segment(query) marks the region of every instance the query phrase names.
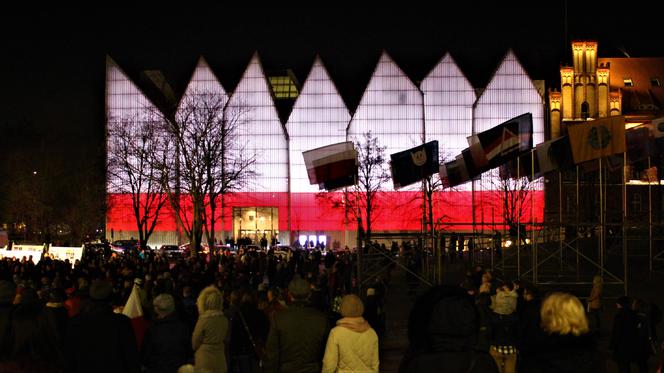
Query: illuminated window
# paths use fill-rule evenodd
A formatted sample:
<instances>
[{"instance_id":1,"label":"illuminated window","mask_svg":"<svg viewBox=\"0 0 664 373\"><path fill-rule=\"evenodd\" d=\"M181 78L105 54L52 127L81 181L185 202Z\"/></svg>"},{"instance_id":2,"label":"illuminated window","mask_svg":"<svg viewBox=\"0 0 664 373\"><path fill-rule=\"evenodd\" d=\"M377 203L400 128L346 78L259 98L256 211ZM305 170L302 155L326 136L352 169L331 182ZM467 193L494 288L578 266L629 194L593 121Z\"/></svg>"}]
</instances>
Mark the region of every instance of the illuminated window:
<instances>
[{"instance_id":1,"label":"illuminated window","mask_svg":"<svg viewBox=\"0 0 664 373\"><path fill-rule=\"evenodd\" d=\"M624 78L624 86L627 87L632 87L634 86L633 82L631 78Z\"/></svg>"},{"instance_id":2,"label":"illuminated window","mask_svg":"<svg viewBox=\"0 0 664 373\"><path fill-rule=\"evenodd\" d=\"M275 98L278 99L294 99L298 97L299 91L297 81L291 71L288 71L288 75L284 76L272 76L268 78Z\"/></svg>"},{"instance_id":3,"label":"illuminated window","mask_svg":"<svg viewBox=\"0 0 664 373\"><path fill-rule=\"evenodd\" d=\"M654 87L660 87L661 85L661 83L659 79L660 78L654 77L652 78L651 79L651 85Z\"/></svg>"}]
</instances>

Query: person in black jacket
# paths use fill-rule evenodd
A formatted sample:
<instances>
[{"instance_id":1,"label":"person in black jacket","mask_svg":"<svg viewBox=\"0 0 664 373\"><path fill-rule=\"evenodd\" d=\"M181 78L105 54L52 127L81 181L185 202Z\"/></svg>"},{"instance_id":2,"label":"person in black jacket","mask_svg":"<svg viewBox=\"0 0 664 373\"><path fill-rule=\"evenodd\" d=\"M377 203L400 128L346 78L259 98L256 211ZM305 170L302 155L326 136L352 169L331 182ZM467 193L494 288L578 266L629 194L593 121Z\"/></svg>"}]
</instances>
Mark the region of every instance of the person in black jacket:
<instances>
[{"instance_id":1,"label":"person in black jacket","mask_svg":"<svg viewBox=\"0 0 664 373\"><path fill-rule=\"evenodd\" d=\"M255 296L251 293L245 293L242 297L240 305L230 321L230 341L229 350L231 357L231 371L241 373L258 373L260 370L260 361L263 357L263 352L270 326L270 321L262 311L258 310Z\"/></svg>"},{"instance_id":2,"label":"person in black jacket","mask_svg":"<svg viewBox=\"0 0 664 373\"><path fill-rule=\"evenodd\" d=\"M136 373L140 372L140 365L136 342L131 322L127 316L114 313L111 307L111 301L113 297L113 288L110 282L97 280L90 286L90 303L80 314L70 319L65 339L65 363L67 372L91 372L104 373L117 372Z\"/></svg>"},{"instance_id":3,"label":"person in black jacket","mask_svg":"<svg viewBox=\"0 0 664 373\"><path fill-rule=\"evenodd\" d=\"M58 373L62 372L64 367L61 346L59 342L55 322L51 314L47 312L39 300L35 290L25 287L21 301L13 310L10 317L10 321L7 333L7 340L6 351L3 351L3 357L0 362L0 372L19 372Z\"/></svg>"},{"instance_id":4,"label":"person in black jacket","mask_svg":"<svg viewBox=\"0 0 664 373\"><path fill-rule=\"evenodd\" d=\"M534 285L526 284L523 288L523 302L520 308L517 307L519 318L518 336L517 347L519 351L519 372L524 370L527 372L530 366L535 363L533 355L537 353L537 350L533 348L532 342L542 338L543 332L540 327L540 323L541 319L540 315L541 301L538 296L538 290Z\"/></svg>"},{"instance_id":5,"label":"person in black jacket","mask_svg":"<svg viewBox=\"0 0 664 373\"><path fill-rule=\"evenodd\" d=\"M51 314L55 323L58 335L58 341L64 341L68 320L69 319L67 311L64 305L64 301L66 300L66 295L63 289L56 288L52 290L49 295L49 300L46 304L46 311Z\"/></svg>"},{"instance_id":6,"label":"person in black jacket","mask_svg":"<svg viewBox=\"0 0 664 373\"><path fill-rule=\"evenodd\" d=\"M154 321L147 330L144 338L142 352L143 363L148 373L176 373L180 367L193 360L193 353L191 347L191 332L186 323L180 320L175 312L175 305L174 298L169 294L161 294L153 300L153 306L156 317Z\"/></svg>"},{"instance_id":7,"label":"person in black jacket","mask_svg":"<svg viewBox=\"0 0 664 373\"><path fill-rule=\"evenodd\" d=\"M409 346L399 368L399 373L426 373L430 372L445 373L480 373L497 373L498 369L494 360L486 351L480 351L476 349L478 326L478 316L472 299L465 290L458 286L434 286L418 298L409 316L408 332Z\"/></svg>"},{"instance_id":8,"label":"person in black jacket","mask_svg":"<svg viewBox=\"0 0 664 373\"><path fill-rule=\"evenodd\" d=\"M638 318L635 312L631 308L631 300L627 297L619 297L616 303L618 310L614 320L610 344L610 348L613 352L613 360L617 363L619 373L630 372L630 366L632 362L638 362L639 368L641 372L647 372L647 367L644 360L639 358Z\"/></svg>"},{"instance_id":9,"label":"person in black jacket","mask_svg":"<svg viewBox=\"0 0 664 373\"><path fill-rule=\"evenodd\" d=\"M10 318L13 308L13 304L16 294L16 287L14 283L3 279L0 283L0 357L7 350L8 338L8 332L10 324Z\"/></svg>"}]
</instances>

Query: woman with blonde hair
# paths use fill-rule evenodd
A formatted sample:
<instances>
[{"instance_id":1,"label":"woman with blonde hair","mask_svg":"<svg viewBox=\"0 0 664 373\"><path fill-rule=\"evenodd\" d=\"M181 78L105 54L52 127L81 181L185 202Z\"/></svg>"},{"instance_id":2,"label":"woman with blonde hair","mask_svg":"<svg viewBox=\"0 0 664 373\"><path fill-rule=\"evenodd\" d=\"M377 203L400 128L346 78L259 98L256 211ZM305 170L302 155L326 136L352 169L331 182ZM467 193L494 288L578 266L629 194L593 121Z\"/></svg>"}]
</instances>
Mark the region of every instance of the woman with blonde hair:
<instances>
[{"instance_id":1,"label":"woman with blonde hair","mask_svg":"<svg viewBox=\"0 0 664 373\"><path fill-rule=\"evenodd\" d=\"M601 276L597 275L593 277L593 283L591 291L589 296L587 300L587 308L590 320L593 324L592 329L596 330L600 330L600 315L601 309L602 291L603 285Z\"/></svg>"},{"instance_id":2,"label":"woman with blonde hair","mask_svg":"<svg viewBox=\"0 0 664 373\"><path fill-rule=\"evenodd\" d=\"M536 344L534 356L539 372L595 372L600 371L601 361L595 335L590 332L584 308L580 300L576 297L567 293L556 292L551 294L543 301L540 312L542 329L545 333L541 340L531 341Z\"/></svg>"},{"instance_id":3,"label":"woman with blonde hair","mask_svg":"<svg viewBox=\"0 0 664 373\"><path fill-rule=\"evenodd\" d=\"M197 306L199 314L198 320L195 326L192 338L192 346L194 351L195 371L227 373L227 365L225 355L225 344L224 340L228 333L228 320L224 315L222 310L223 304L223 297L221 291L212 285L205 288L200 294L197 300Z\"/></svg>"}]
</instances>

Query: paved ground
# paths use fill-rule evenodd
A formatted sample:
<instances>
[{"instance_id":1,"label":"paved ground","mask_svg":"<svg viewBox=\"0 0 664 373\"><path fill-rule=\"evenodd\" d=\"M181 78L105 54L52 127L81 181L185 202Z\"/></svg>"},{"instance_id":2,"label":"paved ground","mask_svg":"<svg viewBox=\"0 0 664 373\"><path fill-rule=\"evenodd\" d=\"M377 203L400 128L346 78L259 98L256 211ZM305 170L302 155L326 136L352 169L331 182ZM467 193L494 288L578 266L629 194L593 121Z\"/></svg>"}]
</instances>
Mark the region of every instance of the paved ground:
<instances>
[{"instance_id":1,"label":"paved ground","mask_svg":"<svg viewBox=\"0 0 664 373\"><path fill-rule=\"evenodd\" d=\"M416 283L408 284L404 270L397 268L393 272L389 287L387 290L385 302L386 316L386 327L385 336L381 345L381 357L380 361L382 373L388 373L397 372L399 364L408 345L407 332L408 317L412 304L416 298L418 290L424 289L424 286Z\"/></svg>"},{"instance_id":2,"label":"paved ground","mask_svg":"<svg viewBox=\"0 0 664 373\"><path fill-rule=\"evenodd\" d=\"M409 285L404 271L397 267L393 272L392 279L386 292L386 334L381 346L381 372L386 373L397 372L400 361L407 347L407 325L410 309L418 293L425 289L426 285L412 283ZM631 273L629 279L628 295L657 303L664 311L664 273L649 273L645 263L640 263L636 260L630 260ZM604 306L601 323L600 340L600 348L604 358L607 373L617 372L616 365L611 361L608 348L613 318L616 311L614 304L615 298L604 299ZM649 361L650 369L654 372L660 357L652 357ZM587 296L588 289L577 289L568 291L576 292L579 297ZM658 332L660 339L664 339L664 323L660 323ZM612 297L619 295L614 291ZM644 267L646 270L637 270ZM636 371L635 365L632 371Z\"/></svg>"}]
</instances>

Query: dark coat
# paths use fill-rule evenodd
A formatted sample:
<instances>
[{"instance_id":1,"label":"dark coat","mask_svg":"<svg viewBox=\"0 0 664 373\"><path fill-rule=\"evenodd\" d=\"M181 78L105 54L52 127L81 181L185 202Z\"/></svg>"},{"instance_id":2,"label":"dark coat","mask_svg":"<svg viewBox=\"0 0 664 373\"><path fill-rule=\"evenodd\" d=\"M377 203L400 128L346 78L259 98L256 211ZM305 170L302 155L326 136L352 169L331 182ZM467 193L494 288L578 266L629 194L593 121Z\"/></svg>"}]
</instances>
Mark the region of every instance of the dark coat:
<instances>
[{"instance_id":1,"label":"dark coat","mask_svg":"<svg viewBox=\"0 0 664 373\"><path fill-rule=\"evenodd\" d=\"M621 308L614 318L614 322L612 332L610 344L610 349L613 350L613 360L620 361L624 362L635 361L639 352L638 320L637 316L631 309Z\"/></svg>"},{"instance_id":2,"label":"dark coat","mask_svg":"<svg viewBox=\"0 0 664 373\"><path fill-rule=\"evenodd\" d=\"M10 304L0 304L0 355L4 355L8 348L7 344L9 343L8 340L9 336L8 335L10 324L10 319L13 306Z\"/></svg>"},{"instance_id":3,"label":"dark coat","mask_svg":"<svg viewBox=\"0 0 664 373\"><path fill-rule=\"evenodd\" d=\"M519 367L519 373L592 373L601 372L602 361L595 336L590 334L582 335L577 337L572 335L547 335L542 333L540 337L535 341L531 341L533 354L529 357L533 360L525 367Z\"/></svg>"},{"instance_id":4,"label":"dark coat","mask_svg":"<svg viewBox=\"0 0 664 373\"><path fill-rule=\"evenodd\" d=\"M319 373L322 368L322 360L329 331L329 327L326 316L321 312L296 301L286 309L276 314L268 336L264 366L264 373L288 373L292 372L303 373Z\"/></svg>"},{"instance_id":5,"label":"dark coat","mask_svg":"<svg viewBox=\"0 0 664 373\"><path fill-rule=\"evenodd\" d=\"M142 356L143 363L149 373L176 373L179 367L193 360L193 354L191 348L191 332L187 325L179 319L174 313L162 319L155 319L147 330L143 341Z\"/></svg>"},{"instance_id":6,"label":"dark coat","mask_svg":"<svg viewBox=\"0 0 664 373\"><path fill-rule=\"evenodd\" d=\"M491 333L490 344L494 346L517 346L518 328L517 330L519 321L517 314L513 313L509 315L503 315L495 313L491 313Z\"/></svg>"},{"instance_id":7,"label":"dark coat","mask_svg":"<svg viewBox=\"0 0 664 373\"><path fill-rule=\"evenodd\" d=\"M65 336L69 317L66 309L63 304L62 306L53 307L47 306L45 311L52 315L57 331L59 340L64 341Z\"/></svg>"},{"instance_id":8,"label":"dark coat","mask_svg":"<svg viewBox=\"0 0 664 373\"><path fill-rule=\"evenodd\" d=\"M111 306L92 303L86 311L70 319L65 339L66 372L95 372L99 373L112 372L140 372L139 356L131 323L127 316L113 313Z\"/></svg>"},{"instance_id":9,"label":"dark coat","mask_svg":"<svg viewBox=\"0 0 664 373\"><path fill-rule=\"evenodd\" d=\"M256 353L251 341L252 338L258 348L265 345L270 325L269 320L265 314L253 305L249 304L242 304L238 309L230 323L230 340L229 351L232 356L239 355L251 355ZM242 318L243 317L248 329L251 334L251 340L247 333Z\"/></svg>"},{"instance_id":10,"label":"dark coat","mask_svg":"<svg viewBox=\"0 0 664 373\"><path fill-rule=\"evenodd\" d=\"M536 341L543 340L546 336L540 326L540 312L541 302L538 298L534 300L525 302L519 313L518 335L517 346L520 355L519 357L520 361L519 366L520 369L526 369L533 364L536 364L536 356L538 352Z\"/></svg>"},{"instance_id":11,"label":"dark coat","mask_svg":"<svg viewBox=\"0 0 664 373\"><path fill-rule=\"evenodd\" d=\"M472 300L458 287L446 289L448 296L435 303L429 311L429 321L419 320L427 317L418 313L411 313L409 320L409 337L410 347L403 359L399 369L400 373L464 373L468 372L479 373L497 373L498 369L494 360L487 351L477 351L478 315ZM414 324L421 324L417 328Z\"/></svg>"}]
</instances>

